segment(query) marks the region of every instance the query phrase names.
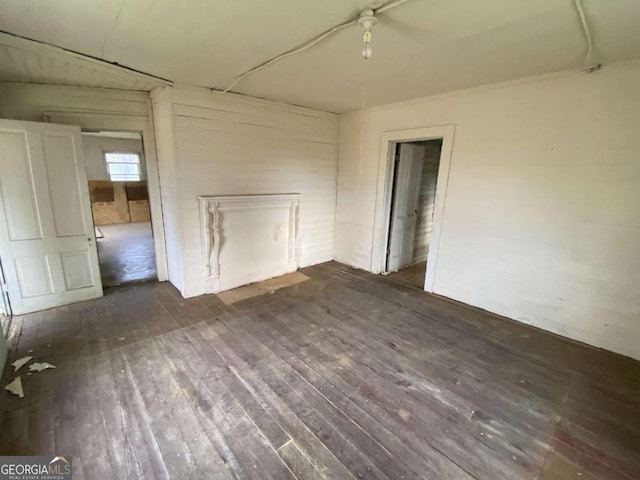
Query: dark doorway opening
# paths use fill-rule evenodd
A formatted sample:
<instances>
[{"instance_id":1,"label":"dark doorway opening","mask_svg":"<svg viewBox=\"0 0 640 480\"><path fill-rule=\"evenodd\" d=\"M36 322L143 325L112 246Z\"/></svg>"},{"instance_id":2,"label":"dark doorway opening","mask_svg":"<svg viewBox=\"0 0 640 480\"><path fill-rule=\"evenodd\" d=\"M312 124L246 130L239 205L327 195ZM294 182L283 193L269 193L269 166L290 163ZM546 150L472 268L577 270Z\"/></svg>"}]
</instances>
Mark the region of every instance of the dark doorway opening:
<instances>
[{"instance_id":1,"label":"dark doorway opening","mask_svg":"<svg viewBox=\"0 0 640 480\"><path fill-rule=\"evenodd\" d=\"M391 279L413 286L424 288L426 268L432 229L436 187L443 139L396 143L395 162L393 172L393 188L391 198L388 244L386 260L386 269Z\"/></svg>"}]
</instances>

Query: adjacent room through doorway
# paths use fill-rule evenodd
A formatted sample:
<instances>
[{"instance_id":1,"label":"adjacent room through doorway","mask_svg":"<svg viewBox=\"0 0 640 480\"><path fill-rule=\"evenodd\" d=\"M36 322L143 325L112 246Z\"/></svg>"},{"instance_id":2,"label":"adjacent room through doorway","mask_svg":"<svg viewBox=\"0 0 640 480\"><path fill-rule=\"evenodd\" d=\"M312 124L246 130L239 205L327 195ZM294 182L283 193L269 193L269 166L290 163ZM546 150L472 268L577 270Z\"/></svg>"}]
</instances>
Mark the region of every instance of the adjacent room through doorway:
<instances>
[{"instance_id":1,"label":"adjacent room through doorway","mask_svg":"<svg viewBox=\"0 0 640 480\"><path fill-rule=\"evenodd\" d=\"M433 218L436 188L442 143L442 139L397 143L395 149L393 176L393 189L391 197L391 212L389 226L389 236L386 261L386 272L390 273L390 278L399 282L424 289L426 268L433 223Z\"/></svg>"},{"instance_id":2,"label":"adjacent room through doorway","mask_svg":"<svg viewBox=\"0 0 640 480\"><path fill-rule=\"evenodd\" d=\"M132 282L147 281L157 279L157 273L150 210L146 168L141 134L137 132L83 131L83 141L93 220L95 226L101 277L103 286L112 286Z\"/></svg>"}]
</instances>

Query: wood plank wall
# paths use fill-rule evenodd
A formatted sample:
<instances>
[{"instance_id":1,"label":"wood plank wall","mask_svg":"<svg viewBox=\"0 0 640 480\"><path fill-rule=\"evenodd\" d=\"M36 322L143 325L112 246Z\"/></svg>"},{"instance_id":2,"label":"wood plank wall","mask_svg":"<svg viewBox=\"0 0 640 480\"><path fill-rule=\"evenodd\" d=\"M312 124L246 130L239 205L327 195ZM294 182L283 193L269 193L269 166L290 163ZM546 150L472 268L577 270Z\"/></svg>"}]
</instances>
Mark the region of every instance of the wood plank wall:
<instances>
[{"instance_id":1,"label":"wood plank wall","mask_svg":"<svg viewBox=\"0 0 640 480\"><path fill-rule=\"evenodd\" d=\"M175 144L175 133L172 89L168 87L161 87L151 92L151 99L160 183L160 188L167 259L168 275L169 281L182 292L184 288L183 239L182 218L179 206L179 194L178 167Z\"/></svg>"},{"instance_id":2,"label":"wood plank wall","mask_svg":"<svg viewBox=\"0 0 640 480\"><path fill-rule=\"evenodd\" d=\"M420 187L415 239L414 244L412 263L416 263L428 260L427 259L432 230L433 216L436 187L441 145L440 142L425 142L426 151Z\"/></svg>"},{"instance_id":3,"label":"wood plank wall","mask_svg":"<svg viewBox=\"0 0 640 480\"><path fill-rule=\"evenodd\" d=\"M144 92L48 85L12 83L1 83L0 88L0 118L41 122L44 112L72 112L120 115L148 118L149 114L148 103L148 94Z\"/></svg>"},{"instance_id":4,"label":"wood plank wall","mask_svg":"<svg viewBox=\"0 0 640 480\"><path fill-rule=\"evenodd\" d=\"M338 120L336 115L284 104L230 94L222 94L201 89L172 88L180 203L183 224L184 286L182 292L186 297L203 293L203 270L201 234L197 195L251 194L262 193L303 193L299 240L301 267L333 259L334 227L337 169Z\"/></svg>"}]
</instances>

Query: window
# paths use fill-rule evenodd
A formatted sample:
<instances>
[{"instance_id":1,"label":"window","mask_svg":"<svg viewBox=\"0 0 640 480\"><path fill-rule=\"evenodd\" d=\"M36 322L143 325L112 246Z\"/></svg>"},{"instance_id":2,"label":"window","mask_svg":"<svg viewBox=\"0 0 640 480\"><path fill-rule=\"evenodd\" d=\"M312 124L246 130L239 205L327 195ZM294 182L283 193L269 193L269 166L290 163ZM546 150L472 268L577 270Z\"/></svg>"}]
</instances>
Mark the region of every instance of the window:
<instances>
[{"instance_id":1,"label":"window","mask_svg":"<svg viewBox=\"0 0 640 480\"><path fill-rule=\"evenodd\" d=\"M140 181L141 179L140 157L138 153L132 152L104 152L108 176L111 181Z\"/></svg>"}]
</instances>

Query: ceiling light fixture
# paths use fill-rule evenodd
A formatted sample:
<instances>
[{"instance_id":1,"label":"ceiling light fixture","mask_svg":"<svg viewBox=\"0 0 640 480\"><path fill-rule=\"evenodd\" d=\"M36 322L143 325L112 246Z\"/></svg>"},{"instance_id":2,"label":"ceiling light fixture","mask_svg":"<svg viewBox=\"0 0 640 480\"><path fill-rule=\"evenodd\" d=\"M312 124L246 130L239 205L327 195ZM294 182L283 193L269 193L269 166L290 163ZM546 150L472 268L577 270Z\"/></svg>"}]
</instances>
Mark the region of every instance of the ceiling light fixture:
<instances>
[{"instance_id":1,"label":"ceiling light fixture","mask_svg":"<svg viewBox=\"0 0 640 480\"><path fill-rule=\"evenodd\" d=\"M370 58L372 56L373 52L371 45L371 28L377 23L377 19L373 10L369 9L361 12L358 19L358 23L364 30L363 41L364 39L364 46L361 52L362 55L365 60Z\"/></svg>"},{"instance_id":2,"label":"ceiling light fixture","mask_svg":"<svg viewBox=\"0 0 640 480\"><path fill-rule=\"evenodd\" d=\"M300 45L290 50L276 56L246 71L240 75L224 90L218 90L211 88L212 91L218 91L222 93L230 92L241 81L248 76L268 67L273 64L283 59L300 53L316 45L326 38L340 31L353 25L358 24L365 28L365 48L362 52L367 54L366 58L370 57L372 52L370 44L371 40L370 28L378 22L376 16L393 8L395 8L409 1L410 0L390 0L374 10L369 9L362 12L359 18L347 21L332 28Z\"/></svg>"}]
</instances>

